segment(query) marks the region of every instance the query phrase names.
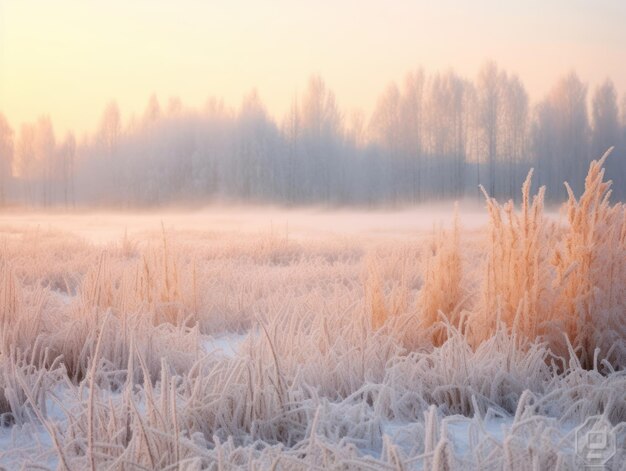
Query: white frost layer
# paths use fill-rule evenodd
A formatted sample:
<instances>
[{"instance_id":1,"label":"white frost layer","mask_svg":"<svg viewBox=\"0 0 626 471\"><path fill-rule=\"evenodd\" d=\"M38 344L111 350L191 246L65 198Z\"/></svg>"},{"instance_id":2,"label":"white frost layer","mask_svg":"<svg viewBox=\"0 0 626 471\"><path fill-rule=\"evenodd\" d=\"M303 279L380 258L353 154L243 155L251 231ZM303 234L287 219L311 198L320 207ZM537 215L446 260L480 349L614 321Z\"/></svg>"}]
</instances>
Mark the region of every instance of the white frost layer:
<instances>
[{"instance_id":1,"label":"white frost layer","mask_svg":"<svg viewBox=\"0 0 626 471\"><path fill-rule=\"evenodd\" d=\"M207 353L218 353L230 358L234 357L238 354L241 344L248 336L248 334L229 333L229 334L217 336L202 336L201 341L201 348Z\"/></svg>"}]
</instances>

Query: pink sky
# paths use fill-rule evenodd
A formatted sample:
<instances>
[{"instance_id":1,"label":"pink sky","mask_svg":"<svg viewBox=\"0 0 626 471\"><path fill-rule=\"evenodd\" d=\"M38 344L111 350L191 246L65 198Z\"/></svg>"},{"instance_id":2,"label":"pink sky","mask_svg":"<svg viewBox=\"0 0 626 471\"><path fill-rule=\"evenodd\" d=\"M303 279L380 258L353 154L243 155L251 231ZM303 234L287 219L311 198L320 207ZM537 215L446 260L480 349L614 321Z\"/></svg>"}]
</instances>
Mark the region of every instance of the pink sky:
<instances>
[{"instance_id":1,"label":"pink sky","mask_svg":"<svg viewBox=\"0 0 626 471\"><path fill-rule=\"evenodd\" d=\"M519 75L535 101L543 96L559 76L574 68L592 89L609 75L621 93L626 92L626 2L567 0L505 2L481 0L469 2L433 1L301 1L297 0L208 2L196 1L156 2L147 0L94 2L60 0L53 2L17 0L0 2L0 109L16 127L19 122L35 120L40 114L50 114L58 133L71 128L80 133L94 128L107 102L116 98L125 117L141 112L153 91L165 105L171 96L179 96L186 106L201 106L209 96L223 97L226 103L236 107L244 94L256 87L273 116L282 116L295 94L302 91L310 74L319 72L336 94L343 111L359 109L369 114L382 90L392 80L401 81L406 72L421 65L427 72L452 68L472 79L484 61L493 58L504 68Z\"/></svg>"}]
</instances>

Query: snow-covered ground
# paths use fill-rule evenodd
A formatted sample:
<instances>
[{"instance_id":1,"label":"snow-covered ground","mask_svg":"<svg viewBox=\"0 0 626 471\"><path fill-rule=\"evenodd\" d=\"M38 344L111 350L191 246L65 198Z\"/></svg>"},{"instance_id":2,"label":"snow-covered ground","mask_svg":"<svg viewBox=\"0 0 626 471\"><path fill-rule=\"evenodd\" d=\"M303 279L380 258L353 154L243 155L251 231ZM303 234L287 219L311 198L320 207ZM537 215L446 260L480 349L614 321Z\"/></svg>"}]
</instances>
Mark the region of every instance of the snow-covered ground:
<instances>
[{"instance_id":1,"label":"snow-covered ground","mask_svg":"<svg viewBox=\"0 0 626 471\"><path fill-rule=\"evenodd\" d=\"M553 448L562 452L564 456L575 454L575 431L579 424L572 422L563 423L554 417L533 416L531 420L521 421L513 416L489 409L484 415L476 414L472 417L442 414L434 405L424 413L424 420L409 421L380 419L375 432L368 440L351 438L348 434L339 437L338 444L354 444L356 453L365 460L360 465L367 467L386 459L391 452L408 458L404 461L407 469L421 469L440 466L433 462L437 456L436 450L443 443L448 443L455 462L462 466L470 465L478 460L489 463L489 456L504 450L513 443L517 448L530 451ZM66 384L59 384L49 392L45 404L45 419L43 425L34 413L29 413L29 421L0 428L0 465L7 469L27 468L50 469L63 468L53 436L57 434L62 435L73 410L81 409L83 403L89 396L89 389L85 387L74 389ZM216 337L200 336L200 347L207 356L222 356L233 359L247 355L242 346L250 334L227 333ZM98 401L121 402L121 393L98 390ZM524 469L528 463L519 458L511 463L515 469ZM136 407L145 411L145 400L139 399ZM625 431L616 429L615 434L623 437ZM368 464L368 456L375 460ZM525 427L530 430L519 433Z\"/></svg>"},{"instance_id":2,"label":"snow-covered ground","mask_svg":"<svg viewBox=\"0 0 626 471\"><path fill-rule=\"evenodd\" d=\"M220 335L216 337L208 336L202 338L201 348L208 354L220 354L232 358L236 356L240 349L242 342L247 338L248 334L242 334L232 333L230 334Z\"/></svg>"},{"instance_id":3,"label":"snow-covered ground","mask_svg":"<svg viewBox=\"0 0 626 471\"><path fill-rule=\"evenodd\" d=\"M0 217L0 389L0 465L7 469L331 469L575 469L582 464L575 433L591 418L604 425L617 454L608 463L610 469L623 469L626 410L625 334L617 320L625 305L623 246L606 243L606 226L593 249L599 253L585 279L580 271L559 272L575 243L564 220L560 226L529 224L531 236L515 223L465 213L454 226L449 212L406 210L391 213L339 212L247 208L238 212L210 209L188 213L140 214L4 215ZM596 349L588 356L580 339L567 344L564 339L570 317L543 319L549 312L568 313L565 290L580 301L576 285L557 286L565 280L592 280L596 295L591 306L596 326L585 326ZM516 261L492 275L497 260ZM513 277L517 273L533 273L531 281ZM533 259L525 247L540 254ZM611 268L612 280L602 274Z\"/></svg>"}]
</instances>

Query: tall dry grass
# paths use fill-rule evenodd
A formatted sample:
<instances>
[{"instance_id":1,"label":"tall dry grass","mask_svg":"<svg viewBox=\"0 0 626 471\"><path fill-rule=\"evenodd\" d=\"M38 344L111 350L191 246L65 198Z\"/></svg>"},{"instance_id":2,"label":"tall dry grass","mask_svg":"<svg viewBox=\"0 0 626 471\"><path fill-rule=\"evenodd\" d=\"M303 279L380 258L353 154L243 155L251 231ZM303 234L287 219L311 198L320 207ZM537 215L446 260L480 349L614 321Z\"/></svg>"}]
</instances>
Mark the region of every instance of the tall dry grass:
<instances>
[{"instance_id":1,"label":"tall dry grass","mask_svg":"<svg viewBox=\"0 0 626 471\"><path fill-rule=\"evenodd\" d=\"M603 166L610 152L609 150L599 161L592 161L585 183L585 190L578 200L567 183L568 201L564 206L569 227L559 242L555 251L553 261L557 274L554 284L557 290L554 308L560 323L559 327L569 339L584 367L591 367L596 357L609 359L620 368L625 368L624 358L626 351L626 316L626 208L622 203L610 204L611 181L605 181Z\"/></svg>"},{"instance_id":2,"label":"tall dry grass","mask_svg":"<svg viewBox=\"0 0 626 471\"><path fill-rule=\"evenodd\" d=\"M591 368L598 359L606 359L621 370L626 366L625 349L626 329L623 321L626 310L626 254L625 233L626 215L623 203L610 204L610 181L604 181L603 165L610 151L599 160L591 162L583 193L578 200L566 182L569 199L562 207L567 216L567 224L559 226L545 218L543 204L543 188L530 200L531 172L523 186L521 212L517 213L511 201L502 206L486 195L490 219L490 241L481 301L472 319L472 337L474 343L482 341L490 336L500 322L530 340L541 339L548 341L553 352L567 358L573 350L584 368Z\"/></svg>"},{"instance_id":3,"label":"tall dry grass","mask_svg":"<svg viewBox=\"0 0 626 471\"><path fill-rule=\"evenodd\" d=\"M465 284L460 242L460 224L457 212L450 232L439 229L433 241L431 250L426 259L423 284L421 288L418 300L419 319L417 328L422 331L432 331L430 335L433 345L441 346L447 338L447 323L457 328L463 328L463 310L469 298Z\"/></svg>"},{"instance_id":4,"label":"tall dry grass","mask_svg":"<svg viewBox=\"0 0 626 471\"><path fill-rule=\"evenodd\" d=\"M503 205L488 196L484 189L489 215L489 238L487 259L479 303L472 321L472 336L479 342L490 337L501 322L530 339L536 339L541 335L543 322L550 321L551 311L551 291L550 274L547 268L550 247L555 231L554 224L543 217L545 188L540 188L537 194L531 198L530 193L532 170L523 184L521 210L517 212L512 200Z\"/></svg>"}]
</instances>

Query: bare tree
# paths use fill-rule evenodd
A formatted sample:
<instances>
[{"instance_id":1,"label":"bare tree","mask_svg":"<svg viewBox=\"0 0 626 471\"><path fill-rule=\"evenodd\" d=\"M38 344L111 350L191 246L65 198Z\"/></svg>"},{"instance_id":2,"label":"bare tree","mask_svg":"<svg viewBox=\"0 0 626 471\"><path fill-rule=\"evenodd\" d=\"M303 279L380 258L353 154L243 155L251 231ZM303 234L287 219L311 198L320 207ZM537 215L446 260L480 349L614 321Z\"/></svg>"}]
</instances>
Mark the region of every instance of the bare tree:
<instances>
[{"instance_id":1,"label":"bare tree","mask_svg":"<svg viewBox=\"0 0 626 471\"><path fill-rule=\"evenodd\" d=\"M21 125L16 147L17 173L22 183L26 201L30 204L34 204L34 182L37 178L36 171L37 167L35 147L35 140L36 130L34 125L26 123Z\"/></svg>"},{"instance_id":2,"label":"bare tree","mask_svg":"<svg viewBox=\"0 0 626 471\"><path fill-rule=\"evenodd\" d=\"M592 101L592 123L591 146L591 157L596 158L600 156L611 147L615 147L613 155L606 165L607 171L612 177L620 180L625 175L624 170L624 165L620 161L626 157L626 152L622 145L620 133L619 110L617 100L617 93L611 80L606 79L604 83L596 88ZM620 198L625 195L623 188L618 186L613 190Z\"/></svg>"},{"instance_id":3,"label":"bare tree","mask_svg":"<svg viewBox=\"0 0 626 471\"><path fill-rule=\"evenodd\" d=\"M12 175L12 171L14 152L14 142L13 131L4 115L0 114L0 205L5 205L7 194L7 185Z\"/></svg>"},{"instance_id":4,"label":"bare tree","mask_svg":"<svg viewBox=\"0 0 626 471\"><path fill-rule=\"evenodd\" d=\"M239 189L240 196L249 199L266 199L276 185L276 172L273 163L276 137L277 131L274 124L270 119L265 108L257 92L253 91L243 101L237 120L237 134L234 142L235 148L232 177L232 186Z\"/></svg>"},{"instance_id":5,"label":"bare tree","mask_svg":"<svg viewBox=\"0 0 626 471\"><path fill-rule=\"evenodd\" d=\"M397 157L400 151L400 139L402 127L401 124L402 119L401 98L400 92L396 84L392 83L387 88L383 94L379 99L370 121L370 134L374 142L387 150L391 157Z\"/></svg>"},{"instance_id":6,"label":"bare tree","mask_svg":"<svg viewBox=\"0 0 626 471\"><path fill-rule=\"evenodd\" d=\"M619 112L617 102L617 95L613 82L608 79L595 90L592 102L592 122L593 126L592 133L592 155L597 156L602 154L610 147L618 144L620 128L619 130Z\"/></svg>"},{"instance_id":7,"label":"bare tree","mask_svg":"<svg viewBox=\"0 0 626 471\"><path fill-rule=\"evenodd\" d=\"M302 180L301 169L300 134L301 130L299 106L297 95L294 99L287 116L282 127L282 131L286 144L285 183L285 193L286 199L289 204L295 203L299 198L297 187L297 180Z\"/></svg>"},{"instance_id":8,"label":"bare tree","mask_svg":"<svg viewBox=\"0 0 626 471\"><path fill-rule=\"evenodd\" d=\"M496 192L496 164L498 157L498 153L500 134L502 98L502 94L503 84L506 80L506 74L500 71L494 62L488 62L482 68L479 73L477 84L478 125L483 147L482 153L486 156L488 169L487 188L489 193L494 197Z\"/></svg>"},{"instance_id":9,"label":"bare tree","mask_svg":"<svg viewBox=\"0 0 626 471\"><path fill-rule=\"evenodd\" d=\"M161 117L162 113L160 104L156 95L153 93L150 97L144 113L142 121L145 127L153 124L157 122Z\"/></svg>"},{"instance_id":10,"label":"bare tree","mask_svg":"<svg viewBox=\"0 0 626 471\"><path fill-rule=\"evenodd\" d=\"M125 188L128 186L127 169L127 156L123 156L119 149L122 133L122 123L119 109L116 102L112 101L107 104L100 120L100 124L95 139L100 159L98 172L107 176L108 184L105 192L108 196L108 202L115 202L119 204L124 198L128 198L128 190Z\"/></svg>"},{"instance_id":11,"label":"bare tree","mask_svg":"<svg viewBox=\"0 0 626 471\"><path fill-rule=\"evenodd\" d=\"M392 189L394 200L400 200L404 192L405 175L400 171L403 169L404 157L402 154L402 134L403 130L402 121L402 100L399 89L395 83L391 83L387 88L378 101L369 123L369 133L373 143L380 147L388 160L387 167L390 180L394 182Z\"/></svg>"},{"instance_id":12,"label":"bare tree","mask_svg":"<svg viewBox=\"0 0 626 471\"><path fill-rule=\"evenodd\" d=\"M410 180L412 202L417 202L421 200L422 196L421 188L423 184L422 177L424 151L423 136L425 126L424 121L424 93L426 79L423 70L420 69L407 75L404 84L401 114L402 138L402 145L405 162L405 177Z\"/></svg>"},{"instance_id":13,"label":"bare tree","mask_svg":"<svg viewBox=\"0 0 626 471\"><path fill-rule=\"evenodd\" d=\"M310 181L308 187L311 195L319 196L326 201L330 200L334 177L332 168L339 153L339 143L342 133L342 118L333 92L327 88L325 82L318 76L312 76L302 99L301 118L304 150L307 161Z\"/></svg>"},{"instance_id":14,"label":"bare tree","mask_svg":"<svg viewBox=\"0 0 626 471\"><path fill-rule=\"evenodd\" d=\"M75 205L74 194L74 176L75 168L76 146L76 141L73 133L68 132L59 148L59 159L61 166L61 179L63 198L64 203L66 207L70 204Z\"/></svg>"},{"instance_id":15,"label":"bare tree","mask_svg":"<svg viewBox=\"0 0 626 471\"><path fill-rule=\"evenodd\" d=\"M464 168L466 157L467 131L466 98L467 83L451 70L442 75L436 74L431 81L428 93L428 119L429 151L433 166L432 176L438 183L433 190L435 195L441 197L460 196L463 188Z\"/></svg>"},{"instance_id":16,"label":"bare tree","mask_svg":"<svg viewBox=\"0 0 626 471\"><path fill-rule=\"evenodd\" d=\"M537 109L536 120L533 127L533 140L536 158L538 162L538 178L541 184L548 183L548 195L553 198L562 193L562 181L568 181L576 192L582 188L585 170L588 166L589 156L589 137L590 133L586 103L587 87L573 71L566 76L560 79Z\"/></svg>"},{"instance_id":17,"label":"bare tree","mask_svg":"<svg viewBox=\"0 0 626 471\"><path fill-rule=\"evenodd\" d=\"M110 157L114 157L122 132L122 127L120 113L117 103L112 101L106 107L100 121L100 125L97 138L99 142L104 148Z\"/></svg>"},{"instance_id":18,"label":"bare tree","mask_svg":"<svg viewBox=\"0 0 626 471\"><path fill-rule=\"evenodd\" d=\"M502 128L501 153L507 162L506 173L508 177L506 183L506 192L509 198L513 198L521 184L520 180L522 176L517 174L517 168L526 153L528 130L529 99L524 86L517 76L512 76L506 82L503 93ZM524 169L524 175L528 170Z\"/></svg>"},{"instance_id":19,"label":"bare tree","mask_svg":"<svg viewBox=\"0 0 626 471\"><path fill-rule=\"evenodd\" d=\"M41 188L41 204L47 207L51 205L54 197L53 192L54 184L58 171L56 145L56 141L52 122L49 116L41 116L37 122L35 136L35 152L37 180Z\"/></svg>"}]
</instances>

